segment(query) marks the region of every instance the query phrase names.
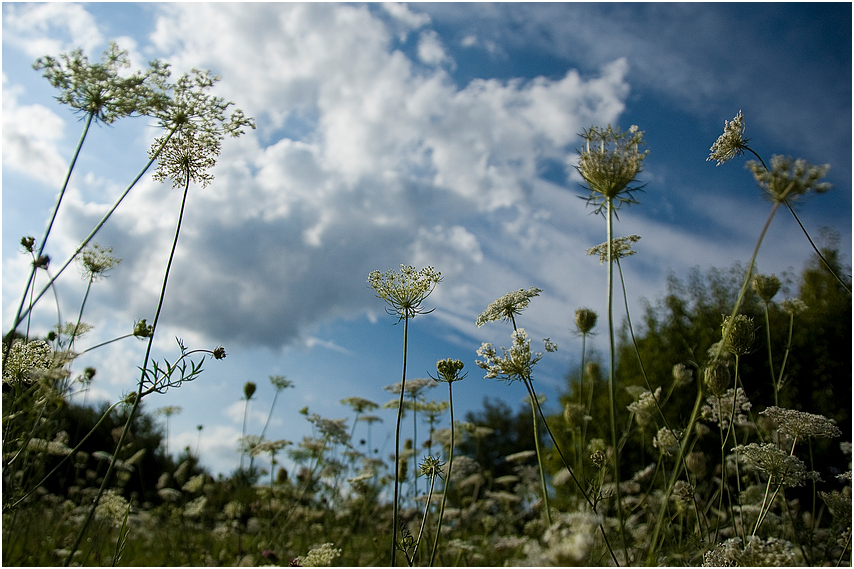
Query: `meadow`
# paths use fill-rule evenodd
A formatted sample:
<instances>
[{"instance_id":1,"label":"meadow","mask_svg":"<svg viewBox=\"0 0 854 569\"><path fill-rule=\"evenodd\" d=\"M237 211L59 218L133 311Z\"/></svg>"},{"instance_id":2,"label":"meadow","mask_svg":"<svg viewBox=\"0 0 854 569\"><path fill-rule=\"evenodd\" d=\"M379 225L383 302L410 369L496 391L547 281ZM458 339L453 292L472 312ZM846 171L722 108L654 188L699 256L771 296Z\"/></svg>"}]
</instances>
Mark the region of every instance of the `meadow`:
<instances>
[{"instance_id":1,"label":"meadow","mask_svg":"<svg viewBox=\"0 0 854 569\"><path fill-rule=\"evenodd\" d=\"M127 74L128 56L114 44L96 63L80 51L39 59L34 65L58 91L58 101L83 116L83 131L43 237L22 236L21 251L32 258L30 277L3 343L3 490L2 561L4 565L282 566L554 566L649 565L760 566L851 565L851 278L826 232L822 246L801 226L816 255L798 275L765 275L754 266L766 232L777 214L797 216L793 203L831 189L822 180L828 167L778 155L765 159L750 148L742 113L727 121L708 158L720 164L749 158L746 183L759 185L769 203L769 213L748 263L664 282L663 299L632 320L622 268L641 236L613 236L613 220L640 205L637 179L647 155L642 129L594 125L582 133L577 169L584 180L588 207L603 219L603 243L587 252L599 257L608 313L575 309L578 346L580 365L568 371L561 415L546 415L536 381L538 361L557 348L547 339L534 341L525 330L527 307L549 293L534 287L511 291L488 305L473 325L506 328L507 346L484 345L466 362L437 355L431 380L408 378L409 321L430 317L430 294L442 283L441 267L381 267L365 280L401 333L401 381L387 387L394 394L395 448L391 456L377 456L353 436L357 425L376 423L379 404L354 394L341 400L352 419L329 419L301 409L314 434L297 442L243 431L239 468L229 476L211 476L196 451L168 449L169 418L181 409L168 403L170 392L204 375L204 367L228 356L224 346L188 346L178 340L173 358L156 361L151 354L192 188L216 183L211 174L225 136L238 137L256 124L232 103L210 94L219 77L197 70L173 80L169 65L155 60L144 70ZM136 389L112 404L93 407L70 400L97 381L97 369L75 369L75 357L104 345L87 345L86 301L90 289L122 265L96 236L138 181L147 174L184 192L154 319L140 320L116 341L133 338L147 345ZM135 115L151 117L160 126L142 170L67 260L50 259L44 251L89 128ZM525 390L527 407L518 412L497 404L461 418L454 415L454 384L476 374ZM29 316L36 303L50 303L54 284L73 263L89 285L72 321L58 320L51 330L31 330ZM268 378L276 392L269 414L292 383L282 375ZM609 339L605 355L590 353L586 341L594 333ZM276 457L289 456L296 469L256 467L259 455L277 465ZM248 410L258 385L246 382L241 399Z\"/></svg>"}]
</instances>

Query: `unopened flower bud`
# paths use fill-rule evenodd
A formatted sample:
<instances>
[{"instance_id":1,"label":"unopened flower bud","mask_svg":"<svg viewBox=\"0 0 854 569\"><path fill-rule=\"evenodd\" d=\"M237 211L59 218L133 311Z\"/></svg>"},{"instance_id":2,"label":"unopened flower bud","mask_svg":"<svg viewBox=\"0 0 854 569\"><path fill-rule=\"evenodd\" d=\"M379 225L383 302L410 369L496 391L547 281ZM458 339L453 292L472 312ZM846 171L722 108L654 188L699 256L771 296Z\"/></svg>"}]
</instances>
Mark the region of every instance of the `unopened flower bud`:
<instances>
[{"instance_id":1,"label":"unopened flower bud","mask_svg":"<svg viewBox=\"0 0 854 569\"><path fill-rule=\"evenodd\" d=\"M731 376L728 364L719 360L715 360L708 364L704 371L704 377L705 385L713 395L719 396L725 392L731 385Z\"/></svg>"},{"instance_id":2,"label":"unopened flower bud","mask_svg":"<svg viewBox=\"0 0 854 569\"><path fill-rule=\"evenodd\" d=\"M598 316L596 312L588 308L580 308L575 311L575 323L578 330L582 335L588 334L595 327Z\"/></svg>"},{"instance_id":3,"label":"unopened flower bud","mask_svg":"<svg viewBox=\"0 0 854 569\"><path fill-rule=\"evenodd\" d=\"M741 314L738 314L733 318L726 316L722 324L722 334L726 335L722 339L726 350L735 355L740 356L748 354L755 340L755 328L753 323L753 319ZM729 333L727 335L727 329L729 329Z\"/></svg>"},{"instance_id":4,"label":"unopened flower bud","mask_svg":"<svg viewBox=\"0 0 854 569\"><path fill-rule=\"evenodd\" d=\"M256 392L257 386L254 382L247 382L244 386L244 395L247 400L251 399L255 392Z\"/></svg>"},{"instance_id":5,"label":"unopened flower bud","mask_svg":"<svg viewBox=\"0 0 854 569\"><path fill-rule=\"evenodd\" d=\"M756 274L752 280L752 286L754 290L763 302L768 303L777 293L781 286L780 280L774 275L766 275Z\"/></svg>"}]
</instances>

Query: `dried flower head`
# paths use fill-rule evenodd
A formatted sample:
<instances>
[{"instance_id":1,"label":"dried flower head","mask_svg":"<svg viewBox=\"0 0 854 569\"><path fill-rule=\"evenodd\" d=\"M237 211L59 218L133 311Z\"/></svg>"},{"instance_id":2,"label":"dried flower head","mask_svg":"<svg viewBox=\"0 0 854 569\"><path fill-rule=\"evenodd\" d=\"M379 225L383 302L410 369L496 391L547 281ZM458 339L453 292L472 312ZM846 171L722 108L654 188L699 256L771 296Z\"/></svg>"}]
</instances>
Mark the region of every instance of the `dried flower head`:
<instances>
[{"instance_id":1,"label":"dried flower head","mask_svg":"<svg viewBox=\"0 0 854 569\"><path fill-rule=\"evenodd\" d=\"M768 303L777 293L781 287L781 283L779 279L776 275L767 275L755 274L752 280L752 286L754 290L763 302Z\"/></svg>"},{"instance_id":2,"label":"dried flower head","mask_svg":"<svg viewBox=\"0 0 854 569\"><path fill-rule=\"evenodd\" d=\"M150 337L153 332L153 326L147 325L146 319L142 319L136 323L133 330L133 334L135 337L142 338Z\"/></svg>"},{"instance_id":3,"label":"dried flower head","mask_svg":"<svg viewBox=\"0 0 854 569\"><path fill-rule=\"evenodd\" d=\"M725 126L723 134L718 138L711 148L711 153L706 161L717 160L717 167L735 157L742 154L747 147L748 139L743 137L745 128L742 111L739 111L732 121L725 121Z\"/></svg>"},{"instance_id":4,"label":"dried flower head","mask_svg":"<svg viewBox=\"0 0 854 569\"><path fill-rule=\"evenodd\" d=\"M842 433L833 420L820 415L772 406L759 413L768 417L777 425L778 432L794 439L806 437L817 438L830 438L840 436Z\"/></svg>"},{"instance_id":5,"label":"dried flower head","mask_svg":"<svg viewBox=\"0 0 854 569\"><path fill-rule=\"evenodd\" d=\"M591 334L591 330L595 327L598 316L596 312L588 308L580 308L575 311L575 322L578 333L582 335L586 335Z\"/></svg>"},{"instance_id":6,"label":"dried flower head","mask_svg":"<svg viewBox=\"0 0 854 569\"><path fill-rule=\"evenodd\" d=\"M742 314L736 314L734 318L729 316L725 316L722 324L722 340L724 343L724 348L731 353L738 356L742 356L749 353L755 340L755 328L753 323L753 319Z\"/></svg>"},{"instance_id":7,"label":"dried flower head","mask_svg":"<svg viewBox=\"0 0 854 569\"><path fill-rule=\"evenodd\" d=\"M631 235L623 237L615 238L611 240L611 253L613 261L636 254L636 251L631 249L631 244L637 242L641 237L637 235ZM607 241L587 250L587 255L598 255L601 265L608 260L608 243Z\"/></svg>"},{"instance_id":8,"label":"dried flower head","mask_svg":"<svg viewBox=\"0 0 854 569\"><path fill-rule=\"evenodd\" d=\"M605 129L594 127L582 133L586 145L579 151L580 157L577 169L584 179L590 192L587 202L595 206L597 213L602 211L608 202L617 202L617 207L622 204L638 203L631 194L640 187L629 187L642 170L642 163L649 151L640 152L639 148L643 141L643 132L632 126L626 133L615 130L610 125Z\"/></svg>"},{"instance_id":9,"label":"dried flower head","mask_svg":"<svg viewBox=\"0 0 854 569\"><path fill-rule=\"evenodd\" d=\"M119 48L116 43L111 42L100 63L91 63L81 50L75 50L68 54L63 54L56 58L48 56L39 58L32 66L37 70L44 70L44 77L62 93L55 98L62 104L66 104L80 112L91 114L94 120L106 124L111 124L119 118L135 114L142 115L149 114L165 104L165 95L159 87L169 75L168 66L156 61L151 62L145 73L136 72L124 77L120 70L130 67L128 52Z\"/></svg>"},{"instance_id":10,"label":"dried flower head","mask_svg":"<svg viewBox=\"0 0 854 569\"><path fill-rule=\"evenodd\" d=\"M486 309L480 314L476 320L476 324L479 328L488 322L503 319L510 321L514 320L515 315L520 314L522 310L528 306L531 299L539 295L543 291L535 287L530 287L527 291L523 289L510 292L490 303Z\"/></svg>"},{"instance_id":11,"label":"dried flower head","mask_svg":"<svg viewBox=\"0 0 854 569\"><path fill-rule=\"evenodd\" d=\"M103 247L97 244L93 244L85 247L77 258L81 264L81 270L83 277L92 281L98 280L104 277L106 273L120 263L121 259L116 258L111 255L113 248Z\"/></svg>"},{"instance_id":12,"label":"dried flower head","mask_svg":"<svg viewBox=\"0 0 854 569\"><path fill-rule=\"evenodd\" d=\"M420 475L432 477L438 475L441 477L444 473L442 469L443 464L438 457L428 456L423 459L419 469Z\"/></svg>"},{"instance_id":13,"label":"dried flower head","mask_svg":"<svg viewBox=\"0 0 854 569\"><path fill-rule=\"evenodd\" d=\"M829 164L817 166L811 164L802 159L794 160L790 157L774 155L771 160L771 171L767 170L762 164L756 161L748 161L746 165L752 172L756 181L774 203L784 203L805 194L811 190L816 193L824 193L830 189L830 183L818 183L826 174L829 168Z\"/></svg>"},{"instance_id":14,"label":"dried flower head","mask_svg":"<svg viewBox=\"0 0 854 569\"><path fill-rule=\"evenodd\" d=\"M704 369L704 382L706 386L712 394L717 396L723 394L727 387L732 384L730 371L728 362L720 360L712 360Z\"/></svg>"},{"instance_id":15,"label":"dried flower head","mask_svg":"<svg viewBox=\"0 0 854 569\"><path fill-rule=\"evenodd\" d=\"M371 287L375 289L378 297L386 301L389 306L386 310L389 314L398 315L399 320L411 318L417 314L428 313L432 311L424 311L421 306L422 302L430 295L442 278L440 272L434 270L432 266L417 270L412 266L402 265L399 273L391 269L385 273L374 271L369 274L368 281Z\"/></svg>"},{"instance_id":16,"label":"dried flower head","mask_svg":"<svg viewBox=\"0 0 854 569\"><path fill-rule=\"evenodd\" d=\"M219 346L212 351L212 355L215 359L220 360L225 358L226 356L226 352L224 348L225 347Z\"/></svg>"},{"instance_id":17,"label":"dried flower head","mask_svg":"<svg viewBox=\"0 0 854 569\"><path fill-rule=\"evenodd\" d=\"M478 349L477 354L484 360L477 360L476 364L487 372L486 378L495 379L504 379L508 381L519 380L530 380L533 366L541 359L543 353L532 353L530 346L530 342L524 329L520 328L511 334L513 345L509 350L502 347L503 356L498 356L491 344L485 343ZM554 345L545 340L547 351L554 351Z\"/></svg>"}]
</instances>

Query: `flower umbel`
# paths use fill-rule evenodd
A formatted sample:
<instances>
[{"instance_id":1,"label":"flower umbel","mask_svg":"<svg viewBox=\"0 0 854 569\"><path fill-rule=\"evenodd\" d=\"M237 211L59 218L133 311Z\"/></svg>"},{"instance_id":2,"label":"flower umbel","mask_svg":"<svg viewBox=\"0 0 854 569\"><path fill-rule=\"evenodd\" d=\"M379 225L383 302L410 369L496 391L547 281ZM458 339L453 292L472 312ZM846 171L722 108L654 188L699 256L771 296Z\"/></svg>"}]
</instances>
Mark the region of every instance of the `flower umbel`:
<instances>
[{"instance_id":1,"label":"flower umbel","mask_svg":"<svg viewBox=\"0 0 854 569\"><path fill-rule=\"evenodd\" d=\"M485 378L496 379L505 379L509 381L517 380L530 379L532 368L541 358L543 353L532 353L527 333L522 327L512 333L513 345L509 350L502 347L503 356L498 356L493 346L484 342L477 352L483 360L475 363L487 372ZM557 347L549 341L545 340L545 347L548 352L556 351Z\"/></svg>"},{"instance_id":2,"label":"flower umbel","mask_svg":"<svg viewBox=\"0 0 854 569\"><path fill-rule=\"evenodd\" d=\"M580 156L577 169L584 179L590 192L587 202L597 207L596 212L601 212L608 202L616 201L617 205L624 204L638 203L631 194L641 187L629 187L642 170L642 163L649 151L640 152L639 147L643 142L643 132L633 125L626 133L615 130L610 125L606 128L593 127L580 135L586 140L585 147L579 152Z\"/></svg>"},{"instance_id":3,"label":"flower umbel","mask_svg":"<svg viewBox=\"0 0 854 569\"><path fill-rule=\"evenodd\" d=\"M732 121L725 121L725 126L723 134L718 138L711 148L711 153L706 161L717 160L717 167L735 157L742 154L747 147L748 139L743 137L745 128L742 111L739 111Z\"/></svg>"},{"instance_id":4,"label":"flower umbel","mask_svg":"<svg viewBox=\"0 0 854 569\"><path fill-rule=\"evenodd\" d=\"M486 309L480 314L476 320L476 324L479 328L488 322L502 319L511 320L529 305L531 298L538 296L541 290L535 287L530 287L527 291L523 289L510 292L490 303Z\"/></svg>"},{"instance_id":5,"label":"flower umbel","mask_svg":"<svg viewBox=\"0 0 854 569\"><path fill-rule=\"evenodd\" d=\"M820 415L772 406L759 413L768 417L776 423L778 432L787 436L794 438L810 437L817 438L828 438L840 436L842 433L833 420Z\"/></svg>"},{"instance_id":6,"label":"flower umbel","mask_svg":"<svg viewBox=\"0 0 854 569\"><path fill-rule=\"evenodd\" d=\"M614 260L630 256L637 253L631 249L631 244L639 241L640 236L636 235L631 235L623 237L611 239L611 253ZM587 250L587 255L599 255L600 265L607 261L608 251L608 243L607 241Z\"/></svg>"},{"instance_id":7,"label":"flower umbel","mask_svg":"<svg viewBox=\"0 0 854 569\"><path fill-rule=\"evenodd\" d=\"M811 190L817 193L824 193L832 187L829 183L819 183L829 169L829 164L815 166L802 159L793 160L790 156L773 155L771 159L771 169L767 170L759 161L748 161L745 166L750 169L759 185L774 203L783 203L805 194Z\"/></svg>"},{"instance_id":8,"label":"flower umbel","mask_svg":"<svg viewBox=\"0 0 854 569\"><path fill-rule=\"evenodd\" d=\"M423 310L421 304L432 292L441 280L441 273L434 270L432 266L417 270L413 266L401 265L400 273L390 270L385 273L374 271L369 274L368 282L377 293L389 306L386 310L391 315L397 314L400 320L413 317L417 314L433 312Z\"/></svg>"},{"instance_id":9,"label":"flower umbel","mask_svg":"<svg viewBox=\"0 0 854 569\"><path fill-rule=\"evenodd\" d=\"M44 76L53 86L61 90L61 94L55 98L62 104L66 104L79 111L92 115L96 121L110 125L119 118L136 114L144 115L165 104L165 95L155 86L169 76L168 67L155 60L145 73L136 72L128 76L121 76L118 70L130 67L128 52L119 49L116 43L111 42L100 63L91 63L80 49L61 55L59 59L48 56L39 58L32 66L37 70L45 69Z\"/></svg>"}]
</instances>

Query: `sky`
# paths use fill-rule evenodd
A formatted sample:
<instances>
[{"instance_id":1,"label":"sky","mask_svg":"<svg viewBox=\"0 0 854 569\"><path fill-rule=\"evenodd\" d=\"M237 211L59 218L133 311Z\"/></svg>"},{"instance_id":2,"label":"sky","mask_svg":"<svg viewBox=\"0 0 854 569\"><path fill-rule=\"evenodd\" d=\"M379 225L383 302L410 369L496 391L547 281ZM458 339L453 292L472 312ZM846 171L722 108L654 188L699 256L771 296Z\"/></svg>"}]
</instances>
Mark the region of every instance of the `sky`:
<instances>
[{"instance_id":1,"label":"sky","mask_svg":"<svg viewBox=\"0 0 854 569\"><path fill-rule=\"evenodd\" d=\"M298 441L312 431L299 409L352 424L353 412L339 401L354 395L382 404L395 397L382 387L401 381L403 331L367 283L367 274L407 265L435 267L444 277L409 328L407 379L429 377L440 358L461 359L469 376L454 385L455 416L481 409L486 396L520 409L524 386L484 379L474 360L482 341L509 347L511 327L502 321L475 327L477 315L504 293L534 286L543 291L517 319L535 344L549 337L560 349L545 355L534 370L535 385L547 396L546 411L557 412L567 373L580 365L581 340L574 332L574 311L587 306L600 315L589 349L606 354L606 268L585 251L606 240L605 221L587 206L576 168L582 130L595 126L640 127L647 143L639 204L622 210L613 234L642 236L623 266L632 315L664 296L668 274L685 279L691 270L747 263L771 208L740 157L719 167L705 159L726 122L742 110L751 147L767 161L775 153L831 166L827 178L834 190L797 204L799 218L816 239L824 226L836 230L844 263L851 262L852 59L850 3L673 4L563 3L552 4L2 3L2 283L4 331L9 329L28 273L21 236L41 238L82 127L80 116L55 101L56 92L32 65L36 58L81 49L95 62L112 39L129 52L134 69L156 58L170 63L174 77L197 67L222 76L214 91L254 118L258 129L224 142L210 187L192 187L155 343L155 359L175 361L178 337L191 349L225 346L227 359L207 362L198 380L145 399L145 410L181 406L170 422L170 450L191 447L211 472L228 474L236 468L244 415L243 386L249 380L259 385L247 417L247 433L261 433L275 392L267 378L282 374L295 384L279 396L266 438ZM93 325L80 348L127 334L141 317L152 321L180 206L180 191L153 180L149 170L94 240L123 260L89 295L83 320ZM63 262L143 166L157 126L148 118L131 117L90 131L45 252ZM97 368L86 403L112 402L135 388L146 344L130 337L78 357L71 369ZM789 212L778 212L756 261L759 272L798 275L812 250ZM79 272L70 267L33 311L31 330L43 335L58 319L73 320L86 289ZM383 458L393 452L394 411L381 409L371 439ZM366 438L366 424L358 424L354 439ZM446 398L444 384L427 398Z\"/></svg>"}]
</instances>

